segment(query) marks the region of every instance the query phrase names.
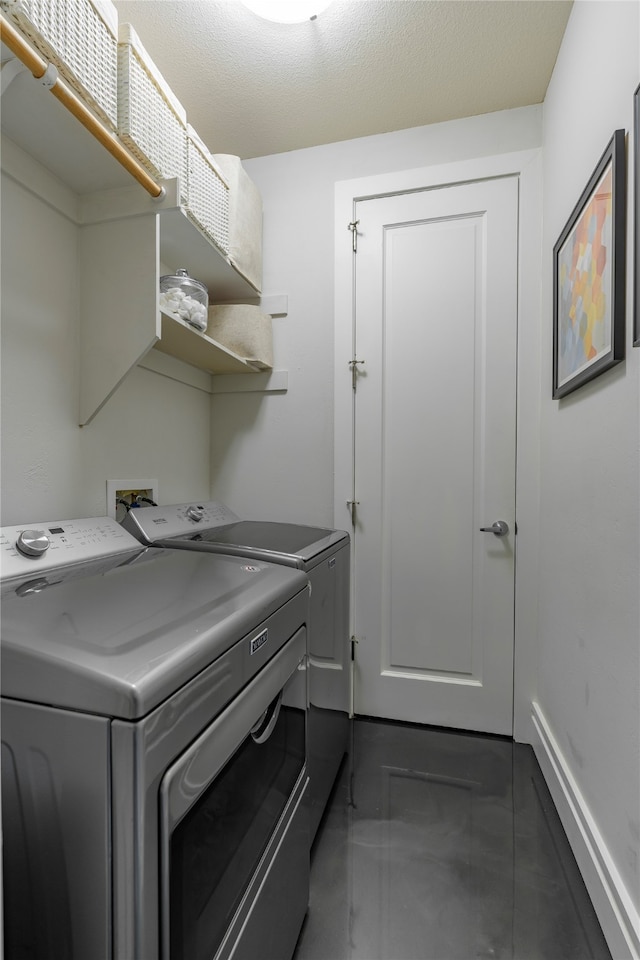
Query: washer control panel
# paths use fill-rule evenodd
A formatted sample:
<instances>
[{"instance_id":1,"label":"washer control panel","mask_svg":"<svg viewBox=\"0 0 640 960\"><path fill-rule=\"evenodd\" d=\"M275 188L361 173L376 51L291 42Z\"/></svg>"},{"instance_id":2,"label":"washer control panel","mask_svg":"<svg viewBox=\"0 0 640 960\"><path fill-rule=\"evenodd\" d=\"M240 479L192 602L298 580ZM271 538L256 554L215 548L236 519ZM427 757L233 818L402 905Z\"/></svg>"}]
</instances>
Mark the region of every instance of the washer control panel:
<instances>
[{"instance_id":1,"label":"washer control panel","mask_svg":"<svg viewBox=\"0 0 640 960\"><path fill-rule=\"evenodd\" d=\"M2 580L108 556L140 548L139 542L119 524L108 516L75 520L49 521L0 528L0 575Z\"/></svg>"},{"instance_id":2,"label":"washer control panel","mask_svg":"<svg viewBox=\"0 0 640 960\"><path fill-rule=\"evenodd\" d=\"M122 522L123 526L141 541L148 544L153 543L158 540L181 536L192 536L199 528L208 529L233 523L241 519L223 504L215 501L200 501L166 506L136 508L129 511Z\"/></svg>"}]
</instances>

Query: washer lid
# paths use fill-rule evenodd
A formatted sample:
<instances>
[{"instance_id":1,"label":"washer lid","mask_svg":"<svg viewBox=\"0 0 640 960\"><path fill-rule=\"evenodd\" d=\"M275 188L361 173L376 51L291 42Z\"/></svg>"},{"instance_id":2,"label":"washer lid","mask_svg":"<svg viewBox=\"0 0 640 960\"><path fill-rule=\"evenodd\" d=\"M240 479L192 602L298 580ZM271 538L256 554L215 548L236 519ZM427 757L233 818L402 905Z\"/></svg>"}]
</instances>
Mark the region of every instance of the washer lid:
<instances>
[{"instance_id":1,"label":"washer lid","mask_svg":"<svg viewBox=\"0 0 640 960\"><path fill-rule=\"evenodd\" d=\"M58 570L38 586L28 581L13 582L2 603L1 687L3 696L126 719L142 717L258 626L289 600L304 590L306 611L307 579L303 573L283 567L229 556L151 548L119 562L86 564L86 576L79 576L79 567Z\"/></svg>"},{"instance_id":2,"label":"washer lid","mask_svg":"<svg viewBox=\"0 0 640 960\"><path fill-rule=\"evenodd\" d=\"M208 545L219 545L221 550L228 550L235 555L242 555L280 562L287 559L292 566L302 566L310 562L325 551L336 547L349 540L349 535L344 531L287 523L259 521L239 521L239 522L204 530L198 529L189 539L190 543Z\"/></svg>"},{"instance_id":3,"label":"washer lid","mask_svg":"<svg viewBox=\"0 0 640 960\"><path fill-rule=\"evenodd\" d=\"M259 558L302 567L320 558L324 551L342 546L349 542L349 534L345 531L294 523L242 520L227 507L217 501L206 501L201 503L177 504L129 511L122 525L143 543L194 548L198 543L203 550L209 545L211 550Z\"/></svg>"}]
</instances>

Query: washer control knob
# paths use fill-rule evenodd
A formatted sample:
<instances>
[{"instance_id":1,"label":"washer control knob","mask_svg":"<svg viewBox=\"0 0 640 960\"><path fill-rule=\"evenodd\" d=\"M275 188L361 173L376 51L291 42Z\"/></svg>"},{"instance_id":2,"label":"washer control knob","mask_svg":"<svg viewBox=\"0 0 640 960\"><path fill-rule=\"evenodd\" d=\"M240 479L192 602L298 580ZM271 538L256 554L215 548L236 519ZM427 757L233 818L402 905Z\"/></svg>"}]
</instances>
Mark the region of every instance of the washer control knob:
<instances>
[{"instance_id":1,"label":"washer control knob","mask_svg":"<svg viewBox=\"0 0 640 960\"><path fill-rule=\"evenodd\" d=\"M28 557L37 557L41 556L46 552L50 545L50 540L43 530L26 529L20 533L16 542L16 546L19 552Z\"/></svg>"},{"instance_id":2,"label":"washer control knob","mask_svg":"<svg viewBox=\"0 0 640 960\"><path fill-rule=\"evenodd\" d=\"M192 505L187 508L186 513L187 518L195 522L198 522L203 519L204 515L204 511L202 508Z\"/></svg>"}]
</instances>

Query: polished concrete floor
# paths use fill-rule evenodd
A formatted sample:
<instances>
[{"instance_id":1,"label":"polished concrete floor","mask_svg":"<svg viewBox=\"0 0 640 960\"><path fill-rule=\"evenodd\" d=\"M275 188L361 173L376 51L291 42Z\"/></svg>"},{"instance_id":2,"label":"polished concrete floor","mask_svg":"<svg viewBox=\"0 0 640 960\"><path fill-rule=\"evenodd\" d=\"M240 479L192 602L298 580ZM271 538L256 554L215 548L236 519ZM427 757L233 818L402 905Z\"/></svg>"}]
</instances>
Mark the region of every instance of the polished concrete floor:
<instances>
[{"instance_id":1,"label":"polished concrete floor","mask_svg":"<svg viewBox=\"0 0 640 960\"><path fill-rule=\"evenodd\" d=\"M294 960L506 960L612 960L531 747L504 739L360 719L354 721L351 753L341 769L331 801L313 846L310 903Z\"/></svg>"}]
</instances>

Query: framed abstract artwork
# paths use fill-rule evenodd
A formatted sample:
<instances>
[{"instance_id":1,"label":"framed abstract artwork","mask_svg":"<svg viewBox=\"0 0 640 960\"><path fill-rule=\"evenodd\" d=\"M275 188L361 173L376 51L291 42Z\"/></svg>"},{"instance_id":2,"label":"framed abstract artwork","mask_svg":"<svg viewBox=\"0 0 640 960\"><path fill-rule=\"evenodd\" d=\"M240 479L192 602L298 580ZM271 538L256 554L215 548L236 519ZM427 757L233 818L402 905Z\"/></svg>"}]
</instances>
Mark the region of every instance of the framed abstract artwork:
<instances>
[{"instance_id":1,"label":"framed abstract artwork","mask_svg":"<svg viewBox=\"0 0 640 960\"><path fill-rule=\"evenodd\" d=\"M625 343L625 249L626 183L625 130L615 131L556 243L553 252L553 397L560 399L624 359Z\"/></svg>"},{"instance_id":2,"label":"framed abstract artwork","mask_svg":"<svg viewBox=\"0 0 640 960\"><path fill-rule=\"evenodd\" d=\"M634 180L634 290L634 328L633 343L634 347L640 347L640 84L636 89L634 95L633 120L633 158L632 165Z\"/></svg>"}]
</instances>

